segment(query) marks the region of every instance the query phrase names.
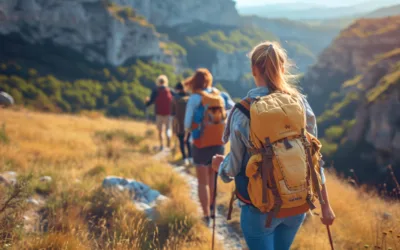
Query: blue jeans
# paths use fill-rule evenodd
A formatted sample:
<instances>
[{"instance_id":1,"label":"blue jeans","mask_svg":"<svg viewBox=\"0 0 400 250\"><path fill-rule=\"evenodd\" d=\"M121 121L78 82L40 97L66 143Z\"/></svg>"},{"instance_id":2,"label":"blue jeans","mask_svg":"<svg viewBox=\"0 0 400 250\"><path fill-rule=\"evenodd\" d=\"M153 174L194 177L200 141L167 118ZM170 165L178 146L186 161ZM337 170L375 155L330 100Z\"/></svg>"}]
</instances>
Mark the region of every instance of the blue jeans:
<instances>
[{"instance_id":1,"label":"blue jeans","mask_svg":"<svg viewBox=\"0 0 400 250\"><path fill-rule=\"evenodd\" d=\"M267 215L262 213L256 208L249 205L243 205L241 211L241 226L245 240L250 250L289 250L297 232L304 220L305 214L284 218L274 218L270 228L266 228L265 226Z\"/></svg>"}]
</instances>

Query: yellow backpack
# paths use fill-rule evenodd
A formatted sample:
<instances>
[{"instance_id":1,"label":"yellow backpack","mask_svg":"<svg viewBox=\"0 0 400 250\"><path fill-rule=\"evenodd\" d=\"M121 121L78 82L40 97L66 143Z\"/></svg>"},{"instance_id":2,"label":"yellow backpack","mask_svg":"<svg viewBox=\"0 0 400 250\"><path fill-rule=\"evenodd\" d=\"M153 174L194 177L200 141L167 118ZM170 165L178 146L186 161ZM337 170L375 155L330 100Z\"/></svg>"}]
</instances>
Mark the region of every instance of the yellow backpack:
<instances>
[{"instance_id":1,"label":"yellow backpack","mask_svg":"<svg viewBox=\"0 0 400 250\"><path fill-rule=\"evenodd\" d=\"M242 101L245 108L250 112L250 141L253 148L249 149L251 157L246 167L246 175L250 180L247 188L252 204L264 213L270 212L265 224L269 228L273 217L281 218L301 214L315 208L313 202L318 198L322 204L320 168L321 156L320 152L321 144L317 139L306 131L306 117L303 103L296 97L280 92L276 92L272 94L254 99L250 104Z\"/></svg>"}]
</instances>

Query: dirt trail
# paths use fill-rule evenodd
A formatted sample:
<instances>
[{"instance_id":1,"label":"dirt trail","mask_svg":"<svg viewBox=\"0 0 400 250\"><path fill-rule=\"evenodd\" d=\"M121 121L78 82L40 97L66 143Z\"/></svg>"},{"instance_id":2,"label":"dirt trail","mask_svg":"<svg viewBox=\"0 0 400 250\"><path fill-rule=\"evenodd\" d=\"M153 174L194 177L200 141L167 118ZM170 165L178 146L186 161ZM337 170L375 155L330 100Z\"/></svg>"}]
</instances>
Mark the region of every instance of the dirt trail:
<instances>
[{"instance_id":1,"label":"dirt trail","mask_svg":"<svg viewBox=\"0 0 400 250\"><path fill-rule=\"evenodd\" d=\"M216 213L216 234L217 242L221 242L225 250L237 250L246 249L242 243L242 239L227 222L226 215L217 210ZM192 200L198 204L199 214L202 214L201 208L198 199L198 185L197 180L193 175L188 174L183 166L172 165L175 171L181 175L188 183L190 187L191 191L191 196ZM170 151L163 151L153 156L153 158L157 160L161 160L165 159L170 155ZM212 231L212 228L209 229Z\"/></svg>"}]
</instances>

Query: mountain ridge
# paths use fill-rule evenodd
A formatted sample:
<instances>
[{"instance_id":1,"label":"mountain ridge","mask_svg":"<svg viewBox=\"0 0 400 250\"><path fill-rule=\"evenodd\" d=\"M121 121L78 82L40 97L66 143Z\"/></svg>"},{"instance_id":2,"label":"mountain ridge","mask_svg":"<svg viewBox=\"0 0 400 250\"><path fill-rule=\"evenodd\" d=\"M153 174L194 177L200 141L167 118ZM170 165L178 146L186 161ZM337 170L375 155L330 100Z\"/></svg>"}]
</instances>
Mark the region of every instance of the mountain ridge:
<instances>
[{"instance_id":1,"label":"mountain ridge","mask_svg":"<svg viewBox=\"0 0 400 250\"><path fill-rule=\"evenodd\" d=\"M353 168L361 173L361 179L370 183L379 182L386 166L392 164L397 166L400 147L400 129L399 125L400 115L397 111L400 103L399 95L400 91L400 40L400 16L378 19L360 19L344 30L335 40L320 56L318 61L304 76L302 85L308 95L310 103L318 117L319 130L322 137L325 153L329 160L334 160L336 168L342 171Z\"/></svg>"},{"instance_id":2,"label":"mountain ridge","mask_svg":"<svg viewBox=\"0 0 400 250\"><path fill-rule=\"evenodd\" d=\"M305 20L326 19L339 18L349 16L361 16L370 12L374 11L376 9L398 4L398 1L392 0L371 0L369 1L349 6L336 7L320 6L305 5L305 8L300 8L299 6L295 8L286 8L284 7L292 4L287 4L265 5L239 8L239 13L243 15L257 15L262 17L275 18L280 18L285 17L290 19L299 20L303 19Z\"/></svg>"}]
</instances>

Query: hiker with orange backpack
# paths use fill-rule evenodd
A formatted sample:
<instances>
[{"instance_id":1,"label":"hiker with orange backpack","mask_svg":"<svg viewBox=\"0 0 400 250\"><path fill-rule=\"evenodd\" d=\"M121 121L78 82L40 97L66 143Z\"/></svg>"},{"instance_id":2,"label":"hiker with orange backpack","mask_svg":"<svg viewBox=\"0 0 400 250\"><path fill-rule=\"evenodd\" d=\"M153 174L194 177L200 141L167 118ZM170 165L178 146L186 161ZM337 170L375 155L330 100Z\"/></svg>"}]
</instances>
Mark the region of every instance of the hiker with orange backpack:
<instances>
[{"instance_id":1,"label":"hiker with orange backpack","mask_svg":"<svg viewBox=\"0 0 400 250\"><path fill-rule=\"evenodd\" d=\"M320 153L321 146L316 137L317 133L316 120L312 110L304 96L290 83L291 77L287 71L288 61L287 55L277 42L264 42L255 47L251 53L251 68L255 83L257 87L249 91L247 97L237 104L231 112L223 138L224 142L230 141L230 153L226 158L222 154L214 156L212 165L224 182L235 181L236 188L235 193L241 208L241 226L244 237L250 250L266 249L271 250L288 250L304 220L306 212L315 208L315 201L320 200L322 211L322 223L328 226L332 224L335 218L335 214L330 206L325 182L322 157ZM229 211L231 212L234 199L232 198Z\"/></svg>"},{"instance_id":2,"label":"hiker with orange backpack","mask_svg":"<svg viewBox=\"0 0 400 250\"><path fill-rule=\"evenodd\" d=\"M154 104L155 104L156 125L157 127L160 145L160 151L162 151L164 147L163 138L163 129L166 136L167 142L167 146L169 149L171 142L171 123L172 119L171 114L171 108L173 97L173 93L168 86L168 79L166 75L161 75L157 78L156 83L157 87L152 91L150 98L146 98L146 108Z\"/></svg>"},{"instance_id":3,"label":"hiker with orange backpack","mask_svg":"<svg viewBox=\"0 0 400 250\"><path fill-rule=\"evenodd\" d=\"M212 74L206 69L202 68L197 70L193 76L185 81L185 85L190 89L192 93L187 103L184 123L185 131L185 141L189 140L189 134L192 140L192 151L193 161L196 168L198 183L198 189L199 199L203 210L205 223L209 226L211 218L211 212L214 208L213 200L214 196L214 189L216 177L216 173L211 168L211 163L212 157L216 154L224 154L224 144L222 141L222 137L225 126L227 114L226 111L233 107L234 103L226 93L221 92L212 86Z\"/></svg>"}]
</instances>

